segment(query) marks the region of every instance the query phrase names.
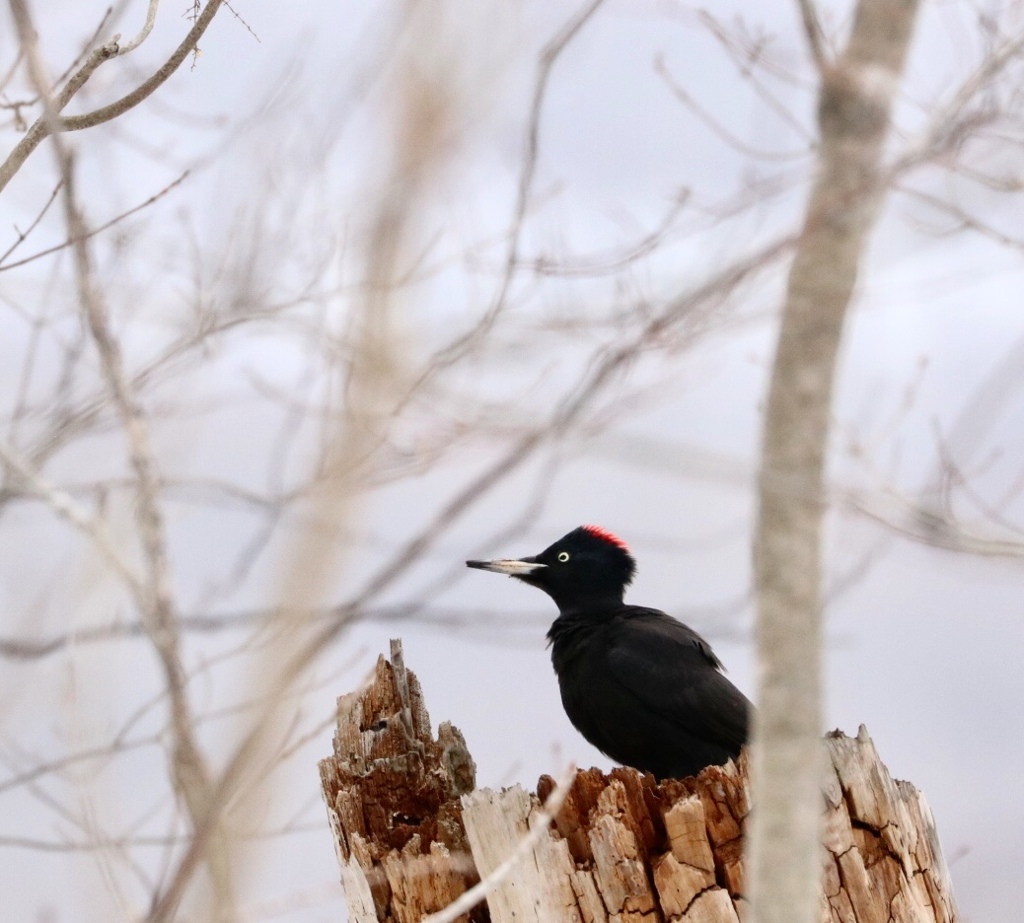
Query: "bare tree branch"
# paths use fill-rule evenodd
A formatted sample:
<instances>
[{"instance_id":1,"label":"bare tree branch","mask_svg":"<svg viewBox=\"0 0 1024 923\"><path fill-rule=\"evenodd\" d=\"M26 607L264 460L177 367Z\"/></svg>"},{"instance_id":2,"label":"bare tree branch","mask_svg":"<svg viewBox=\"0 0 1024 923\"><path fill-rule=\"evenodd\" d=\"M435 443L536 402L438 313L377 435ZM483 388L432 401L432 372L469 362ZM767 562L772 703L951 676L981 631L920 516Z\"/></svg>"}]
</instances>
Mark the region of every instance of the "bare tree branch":
<instances>
[{"instance_id":1,"label":"bare tree branch","mask_svg":"<svg viewBox=\"0 0 1024 923\"><path fill-rule=\"evenodd\" d=\"M107 230L158 201L177 187L188 178L190 172L186 170L174 180L139 204L104 223L88 230L89 237L93 237ZM70 239L32 254L14 262L5 264L7 257L26 239L45 212L45 209L35 221L6 252L0 255L0 272L9 271L73 246L74 241ZM54 192L55 198L61 187L59 185Z\"/></svg>"},{"instance_id":2,"label":"bare tree branch","mask_svg":"<svg viewBox=\"0 0 1024 923\"><path fill-rule=\"evenodd\" d=\"M541 120L551 74L560 56L602 5L605 0L588 0L544 47L539 56L526 132L525 149L518 180L516 198L501 277L496 291L484 316L470 331L457 338L432 358L427 371L415 384L411 393L420 388L428 377L447 367L464 355L470 346L488 333L505 307L519 261L522 234L528 211L540 152Z\"/></svg>"},{"instance_id":3,"label":"bare tree branch","mask_svg":"<svg viewBox=\"0 0 1024 923\"><path fill-rule=\"evenodd\" d=\"M159 0L149 0L145 22L136 36L124 44L119 44L118 55L124 55L129 53L134 50L146 40L155 24L156 17L159 5ZM115 36L114 41L119 42L121 36Z\"/></svg>"},{"instance_id":4,"label":"bare tree branch","mask_svg":"<svg viewBox=\"0 0 1024 923\"><path fill-rule=\"evenodd\" d=\"M38 145L54 131L75 131L93 127L118 117L143 101L164 83L178 68L195 48L221 5L222 0L208 0L207 4L180 45L162 66L137 88L115 102L88 113L63 119L53 118L45 114L38 119L0 167L0 193L4 189ZM93 51L85 63L71 78L53 102L54 111L59 114L102 63L120 54L119 46L113 40ZM9 0L17 22L28 18L28 12L25 0Z\"/></svg>"},{"instance_id":5,"label":"bare tree branch","mask_svg":"<svg viewBox=\"0 0 1024 923\"><path fill-rule=\"evenodd\" d=\"M25 482L29 489L49 506L55 514L70 523L89 538L115 573L124 581L128 589L137 600L144 599L143 583L123 556L102 520L93 517L68 494L53 487L39 474L33 466L11 447L0 444L0 460Z\"/></svg>"}]
</instances>

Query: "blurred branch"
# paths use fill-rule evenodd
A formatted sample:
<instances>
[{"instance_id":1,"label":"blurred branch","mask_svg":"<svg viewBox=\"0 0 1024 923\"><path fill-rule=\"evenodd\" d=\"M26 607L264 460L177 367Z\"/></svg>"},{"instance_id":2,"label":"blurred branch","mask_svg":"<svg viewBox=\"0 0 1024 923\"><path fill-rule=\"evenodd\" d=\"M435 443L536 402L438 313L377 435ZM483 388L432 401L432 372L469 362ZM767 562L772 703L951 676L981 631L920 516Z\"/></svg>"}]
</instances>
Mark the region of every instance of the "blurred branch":
<instances>
[{"instance_id":1,"label":"blurred branch","mask_svg":"<svg viewBox=\"0 0 1024 923\"><path fill-rule=\"evenodd\" d=\"M689 190L681 190L677 199L668 206L662 218L652 230L644 234L635 242L608 253L590 255L570 261L564 258L555 261L544 255L528 260L518 258L519 267L528 269L536 275L565 278L570 277L581 277L594 278L604 275L612 275L619 272L652 253L667 240L679 216L688 207L690 196Z\"/></svg>"},{"instance_id":2,"label":"blurred branch","mask_svg":"<svg viewBox=\"0 0 1024 923\"><path fill-rule=\"evenodd\" d=\"M0 459L18 478L23 480L30 491L48 505L52 511L88 537L114 572L124 581L128 589L138 601L144 598L143 583L122 555L102 520L93 517L68 494L51 486L32 465L11 447L0 444ZM0 642L0 651L5 651L9 642Z\"/></svg>"},{"instance_id":3,"label":"blurred branch","mask_svg":"<svg viewBox=\"0 0 1024 923\"><path fill-rule=\"evenodd\" d=\"M671 300L624 345L609 344L601 349L582 378L561 400L548 421L518 439L496 460L439 509L428 525L392 557L367 583L350 605L359 608L388 587L413 563L420 559L438 537L490 490L529 460L543 444L565 436L593 403L639 355L670 332L673 327L695 318L712 303L720 303L751 277L788 252L795 238L785 237L737 260L708 278L694 291ZM318 639L318 643L326 643L344 626L340 624Z\"/></svg>"},{"instance_id":4,"label":"blurred branch","mask_svg":"<svg viewBox=\"0 0 1024 923\"><path fill-rule=\"evenodd\" d=\"M805 33L812 58L820 75L824 77L830 65L824 46L824 34L815 5L814 0L797 0Z\"/></svg>"},{"instance_id":5,"label":"blurred branch","mask_svg":"<svg viewBox=\"0 0 1024 923\"><path fill-rule=\"evenodd\" d=\"M350 319L351 344L335 375L338 407L329 406L324 425L317 479L305 500L326 517L325 530L304 529L291 548L281 579L281 601L270 630L275 643L265 646L252 678L259 687L265 705L247 724L218 777L206 805L206 815L162 888L155 892L147 919L152 923L171 920L202 858L217 847L213 839L219 820L231 803L239 814L254 810L262 802L263 765L274 760L271 736L282 720L281 702L323 652L322 631L315 631L305 614L326 595L338 571L339 539L365 489L374 456L385 440L403 390L405 372L395 283L417 211L426 188L445 163L445 144L449 141L455 94L445 46L445 23L411 5L403 14L422 30L415 41L402 50L396 74L393 150L387 180L379 194L367 238L363 295ZM341 620L332 636L346 624Z\"/></svg>"},{"instance_id":6,"label":"blurred branch","mask_svg":"<svg viewBox=\"0 0 1024 923\"><path fill-rule=\"evenodd\" d=\"M181 657L179 627L172 596L172 582L160 501L160 480L151 443L150 430L143 411L131 389L125 369L120 345L113 333L106 310L94 279L87 246L88 230L76 203L74 171L70 155L62 158L67 221L72 242L81 302L87 325L100 358L100 365L127 439L130 463L137 479L136 510L138 530L148 567L146 603L142 610L143 624L160 660L169 697L173 743L171 757L175 787L186 802L193 826L206 816L210 785L209 774L194 734ZM229 870L213 852L210 866L218 903L225 908L232 902Z\"/></svg>"},{"instance_id":7,"label":"blurred branch","mask_svg":"<svg viewBox=\"0 0 1024 923\"><path fill-rule=\"evenodd\" d=\"M1016 539L979 534L950 516L936 511L933 504L915 502L911 497L890 495L886 500L852 496L847 501L851 509L907 539L951 551L993 558L1016 559L1024 558L1024 538Z\"/></svg>"},{"instance_id":8,"label":"blurred branch","mask_svg":"<svg viewBox=\"0 0 1024 923\"><path fill-rule=\"evenodd\" d=\"M588 0L540 51L527 124L523 158L521 164L511 225L507 232L508 240L501 277L497 289L486 312L471 330L457 338L432 357L427 369L415 383L409 393L415 393L428 378L449 367L466 353L470 346L489 332L506 306L508 295L519 264L519 255L523 230L530 202L540 151L541 120L551 74L558 59L604 2L604 0Z\"/></svg>"},{"instance_id":9,"label":"blurred branch","mask_svg":"<svg viewBox=\"0 0 1024 923\"><path fill-rule=\"evenodd\" d=\"M496 630L526 627L530 630L550 624L550 618L543 614L519 616L514 627L509 625L507 611L445 606L425 606L419 603L406 603L355 610L345 605L302 611L300 615L311 623L344 620L348 625L355 622L388 623L405 623L413 621L418 625L455 630L471 627L487 627ZM25 638L0 638L0 657L12 660L33 660L47 657L69 647L118 640L128 640L147 637L142 622L125 622L84 628L40 640ZM182 633L209 634L253 628L272 623L278 611L270 608L209 615L183 615L178 619Z\"/></svg>"},{"instance_id":10,"label":"blurred branch","mask_svg":"<svg viewBox=\"0 0 1024 923\"><path fill-rule=\"evenodd\" d=\"M881 157L917 11L916 1L859 0L847 49L822 75L818 113L821 140L818 170L790 273L765 415L759 485L760 506L755 543L755 567L759 613L756 632L761 675L752 754L755 810L747 844L752 906L757 923L812 923L819 915L821 795L822 519L825 506L825 464L835 371L844 319L854 291L859 265L885 189Z\"/></svg>"},{"instance_id":11,"label":"blurred branch","mask_svg":"<svg viewBox=\"0 0 1024 923\"><path fill-rule=\"evenodd\" d=\"M756 159L772 161L792 161L807 157L809 148L801 148L791 151L766 151L754 147L744 141L728 128L711 112L699 103L674 77L663 56L659 56L655 61L654 69L678 101L698 118L710 131L731 148L739 153Z\"/></svg>"},{"instance_id":12,"label":"blurred branch","mask_svg":"<svg viewBox=\"0 0 1024 923\"><path fill-rule=\"evenodd\" d=\"M935 233L946 236L968 231L973 231L1005 247L1019 251L1024 251L1024 238L1015 236L1002 232L989 223L971 214L967 210L946 198L921 190L900 186L899 191L904 195L925 205L934 210L951 218L954 223L951 228L931 229Z\"/></svg>"},{"instance_id":13,"label":"blurred branch","mask_svg":"<svg viewBox=\"0 0 1024 923\"><path fill-rule=\"evenodd\" d=\"M1013 63L1019 60L1024 48L1024 36L1018 35L1004 39L993 49L985 55L978 67L960 83L945 104L936 106L929 114L927 130L895 160L889 169L890 180L894 180L910 169L921 164L941 163L961 151L972 135L997 117L998 111L985 96L995 80ZM957 170L982 182L985 178L959 165ZM1021 189L1019 180L1013 191Z\"/></svg>"},{"instance_id":14,"label":"blurred branch","mask_svg":"<svg viewBox=\"0 0 1024 923\"><path fill-rule=\"evenodd\" d=\"M17 241L6 251L0 255L0 272L14 269L73 246L74 241L70 238L59 244L47 248L22 259L5 265L5 260L30 234L62 187L58 185L46 206L33 223L24 233L19 234ZM95 227L88 229L88 234L90 238L107 230L158 201L181 184L189 175L190 171L186 170L174 180L140 204Z\"/></svg>"},{"instance_id":15,"label":"blurred branch","mask_svg":"<svg viewBox=\"0 0 1024 923\"><path fill-rule=\"evenodd\" d=\"M138 393L158 380L161 373L167 373L189 358L213 349L217 339L227 335L244 325L259 320L274 320L278 312L277 305L265 309L226 315L222 317L203 318L200 324L175 338L153 358L132 372L128 383L133 392ZM26 456L38 467L68 444L90 432L103 431L109 408L109 395L104 388L98 388L75 400L73 405L60 409L57 424L43 432ZM8 499L0 492L0 500Z\"/></svg>"},{"instance_id":16,"label":"blurred branch","mask_svg":"<svg viewBox=\"0 0 1024 923\"><path fill-rule=\"evenodd\" d=\"M180 649L180 637L172 596L172 585L159 492L159 479L147 420L129 384L119 343L113 333L106 308L94 276L88 245L89 232L77 201L74 162L58 130L59 110L50 96L43 63L25 0L11 0L20 42L31 78L44 105L44 118L53 141L62 182L66 224L74 258L75 276L81 311L99 357L100 368L127 439L129 459L137 480L136 522L148 570L139 601L142 622L161 663L169 701L171 741L171 769L176 791L186 803L193 827L198 825L206 815L210 786L206 765L195 737ZM210 855L209 867L219 908L231 906L230 872L218 853Z\"/></svg>"},{"instance_id":17,"label":"blurred branch","mask_svg":"<svg viewBox=\"0 0 1024 923\"><path fill-rule=\"evenodd\" d=\"M17 234L16 238L9 248L0 255L0 272L5 268L3 265L7 258L30 236L56 199L62 189L62 185L58 183L36 216L29 225L26 230L22 232L15 227Z\"/></svg>"},{"instance_id":18,"label":"blurred branch","mask_svg":"<svg viewBox=\"0 0 1024 923\"><path fill-rule=\"evenodd\" d=\"M1024 488L1024 478L1020 477L994 505L984 501L971 485L971 476L963 469L977 456L1024 387L1024 338L1018 337L992 365L980 382L965 399L943 437L936 435L936 462L915 495L891 488L876 494L848 491L841 495L842 502L855 512L910 540L955 552L995 558L1015 559L1024 557L1024 531L1003 514L1018 490ZM967 525L957 513L954 500L964 498L981 513L989 526Z\"/></svg>"}]
</instances>

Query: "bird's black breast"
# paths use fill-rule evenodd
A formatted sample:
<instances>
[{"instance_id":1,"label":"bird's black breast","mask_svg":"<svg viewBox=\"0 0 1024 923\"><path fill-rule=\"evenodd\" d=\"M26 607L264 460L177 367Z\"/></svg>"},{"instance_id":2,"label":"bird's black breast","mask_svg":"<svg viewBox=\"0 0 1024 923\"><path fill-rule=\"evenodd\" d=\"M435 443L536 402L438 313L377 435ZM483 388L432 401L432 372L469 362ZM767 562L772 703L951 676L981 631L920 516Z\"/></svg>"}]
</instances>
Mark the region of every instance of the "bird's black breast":
<instances>
[{"instance_id":1,"label":"bird's black breast","mask_svg":"<svg viewBox=\"0 0 1024 923\"><path fill-rule=\"evenodd\" d=\"M559 682L562 701L570 720L588 741L617 762L654 773L658 778L691 776L707 765L723 763L736 756L747 739L750 703L719 671L720 664L709 646L697 633L661 611L620 604L590 612L562 613L551 628L552 659Z\"/></svg>"}]
</instances>

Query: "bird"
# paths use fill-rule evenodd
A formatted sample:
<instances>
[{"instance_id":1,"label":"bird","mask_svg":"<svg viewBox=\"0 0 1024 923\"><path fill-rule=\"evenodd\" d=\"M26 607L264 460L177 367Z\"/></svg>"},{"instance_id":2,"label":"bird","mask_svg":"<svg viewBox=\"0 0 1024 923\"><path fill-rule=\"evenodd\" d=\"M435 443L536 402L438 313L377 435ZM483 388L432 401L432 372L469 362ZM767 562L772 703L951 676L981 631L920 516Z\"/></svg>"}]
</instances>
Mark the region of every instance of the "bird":
<instances>
[{"instance_id":1,"label":"bird","mask_svg":"<svg viewBox=\"0 0 1024 923\"><path fill-rule=\"evenodd\" d=\"M708 643L697 632L661 610L624 603L624 593L636 574L636 562L626 542L601 527L582 524L536 555L511 559L467 560L467 567L503 574L545 591L560 610L547 634L563 706L572 724L588 742L617 763L653 774L657 780L691 777L710 765L721 765L737 757L747 740L754 706L723 674L723 666Z\"/></svg>"}]
</instances>

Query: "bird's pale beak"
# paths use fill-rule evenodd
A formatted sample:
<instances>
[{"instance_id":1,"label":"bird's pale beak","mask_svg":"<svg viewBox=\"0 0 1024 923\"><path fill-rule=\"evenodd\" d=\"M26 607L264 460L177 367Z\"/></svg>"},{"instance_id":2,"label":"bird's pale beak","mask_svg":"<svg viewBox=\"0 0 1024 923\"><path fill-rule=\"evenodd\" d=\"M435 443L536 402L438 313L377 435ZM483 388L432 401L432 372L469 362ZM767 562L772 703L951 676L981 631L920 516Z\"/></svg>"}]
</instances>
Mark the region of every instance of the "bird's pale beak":
<instances>
[{"instance_id":1,"label":"bird's pale beak","mask_svg":"<svg viewBox=\"0 0 1024 923\"><path fill-rule=\"evenodd\" d=\"M528 559L502 559L487 561L479 561L471 560L466 562L467 566L471 568L480 569L516 577L528 575L546 567L547 565Z\"/></svg>"}]
</instances>

